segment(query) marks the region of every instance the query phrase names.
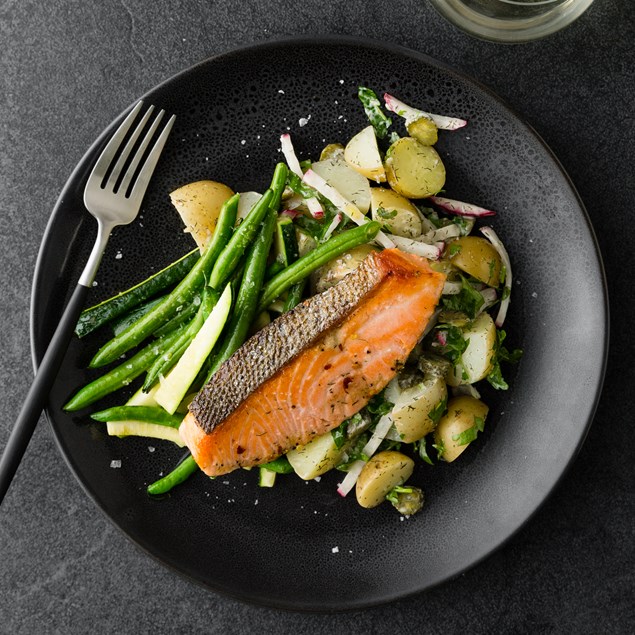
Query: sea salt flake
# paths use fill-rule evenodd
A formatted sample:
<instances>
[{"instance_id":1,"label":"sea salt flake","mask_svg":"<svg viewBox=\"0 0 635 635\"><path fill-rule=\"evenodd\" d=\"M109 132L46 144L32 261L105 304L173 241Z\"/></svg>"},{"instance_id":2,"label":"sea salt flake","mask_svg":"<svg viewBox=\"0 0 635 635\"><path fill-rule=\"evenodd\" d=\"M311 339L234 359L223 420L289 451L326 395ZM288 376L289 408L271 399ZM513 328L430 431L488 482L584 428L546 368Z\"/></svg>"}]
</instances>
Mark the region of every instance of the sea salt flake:
<instances>
[{"instance_id":1,"label":"sea salt flake","mask_svg":"<svg viewBox=\"0 0 635 635\"><path fill-rule=\"evenodd\" d=\"M116 469L121 468L122 462L121 460L112 460L110 463L110 467L114 469Z\"/></svg>"},{"instance_id":2,"label":"sea salt flake","mask_svg":"<svg viewBox=\"0 0 635 635\"><path fill-rule=\"evenodd\" d=\"M285 94L285 91L281 89L279 89L278 92L280 94Z\"/></svg>"},{"instance_id":3,"label":"sea salt flake","mask_svg":"<svg viewBox=\"0 0 635 635\"><path fill-rule=\"evenodd\" d=\"M298 120L298 125L301 127L303 127L307 125L311 117L311 115L306 116L308 117L303 117Z\"/></svg>"},{"instance_id":4,"label":"sea salt flake","mask_svg":"<svg viewBox=\"0 0 635 635\"><path fill-rule=\"evenodd\" d=\"M121 251L118 251L115 256L115 259L120 260L121 260L123 256Z\"/></svg>"},{"instance_id":5,"label":"sea salt flake","mask_svg":"<svg viewBox=\"0 0 635 635\"><path fill-rule=\"evenodd\" d=\"M340 547L337 546L333 547L331 551L335 554L335 553L339 553L339 548Z\"/></svg>"},{"instance_id":6,"label":"sea salt flake","mask_svg":"<svg viewBox=\"0 0 635 635\"><path fill-rule=\"evenodd\" d=\"M155 452L155 447L153 446L148 446L148 451L151 453Z\"/></svg>"}]
</instances>

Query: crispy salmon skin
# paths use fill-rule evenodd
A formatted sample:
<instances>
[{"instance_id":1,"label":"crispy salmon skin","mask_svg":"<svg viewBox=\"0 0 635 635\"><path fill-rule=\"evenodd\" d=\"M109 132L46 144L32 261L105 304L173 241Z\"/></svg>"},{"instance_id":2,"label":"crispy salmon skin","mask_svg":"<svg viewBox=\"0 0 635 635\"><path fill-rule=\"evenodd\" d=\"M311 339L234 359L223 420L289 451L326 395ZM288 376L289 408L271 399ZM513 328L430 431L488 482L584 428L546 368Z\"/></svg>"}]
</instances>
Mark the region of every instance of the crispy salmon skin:
<instances>
[{"instance_id":1,"label":"crispy salmon skin","mask_svg":"<svg viewBox=\"0 0 635 635\"><path fill-rule=\"evenodd\" d=\"M426 259L394 249L371 253L361 265L334 287L305 301L258 332L224 363L193 401L179 431L200 468L210 476L222 475L235 469L264 463L334 428L357 412L394 377L422 335L442 293L445 275L431 270Z\"/></svg>"}]
</instances>

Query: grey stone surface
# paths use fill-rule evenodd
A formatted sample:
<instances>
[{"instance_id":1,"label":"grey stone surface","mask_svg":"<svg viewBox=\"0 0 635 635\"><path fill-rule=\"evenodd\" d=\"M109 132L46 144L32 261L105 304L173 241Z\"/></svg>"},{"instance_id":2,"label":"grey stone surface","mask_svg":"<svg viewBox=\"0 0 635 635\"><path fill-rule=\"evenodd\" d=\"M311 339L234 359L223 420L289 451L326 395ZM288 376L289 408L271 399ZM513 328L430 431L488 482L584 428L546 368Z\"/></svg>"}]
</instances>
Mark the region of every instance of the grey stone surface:
<instances>
[{"instance_id":1,"label":"grey stone surface","mask_svg":"<svg viewBox=\"0 0 635 635\"><path fill-rule=\"evenodd\" d=\"M0 633L173 632L246 633L255 631L289 633L625 633L635 631L633 457L633 306L631 285L635 180L631 163L635 140L635 6L628 0L597 0L589 12L569 28L545 40L515 47L476 41L447 24L422 0L324 2L307 0L300 4L282 0L175 1L107 0L100 2L5 0L0 3L0 328L1 449L30 382L29 317L30 285L39 246L55 199L73 168L103 127L134 99L170 75L212 55L245 44L287 35L346 34L391 41L428 54L461 70L490 87L528 120L559 157L585 201L604 255L610 293L612 338L607 379L595 420L580 455L547 502L523 530L492 556L454 581L415 597L366 611L337 615L300 615L246 605L218 596L172 574L129 543L89 501L61 458L48 425L42 419L0 512Z\"/></svg>"}]
</instances>

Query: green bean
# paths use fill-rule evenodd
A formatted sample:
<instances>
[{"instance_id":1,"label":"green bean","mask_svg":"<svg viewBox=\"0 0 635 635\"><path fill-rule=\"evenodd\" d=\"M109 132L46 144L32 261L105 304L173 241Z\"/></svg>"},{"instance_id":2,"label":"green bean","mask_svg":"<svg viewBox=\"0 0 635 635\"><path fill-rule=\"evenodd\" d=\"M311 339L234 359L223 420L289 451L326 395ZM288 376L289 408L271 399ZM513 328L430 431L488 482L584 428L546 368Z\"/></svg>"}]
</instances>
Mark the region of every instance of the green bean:
<instances>
[{"instance_id":1,"label":"green bean","mask_svg":"<svg viewBox=\"0 0 635 635\"><path fill-rule=\"evenodd\" d=\"M277 212L286 183L289 168L283 163L278 163L275 168L270 187L252 208L247 216L234 233L226 247L219 256L210 276L210 286L216 289L222 289L227 280L235 269L243 255L256 235L268 209Z\"/></svg>"},{"instance_id":2,"label":"green bean","mask_svg":"<svg viewBox=\"0 0 635 635\"><path fill-rule=\"evenodd\" d=\"M83 337L109 321L124 314L152 296L178 282L189 272L200 257L199 250L195 249L173 263L133 287L114 296L94 306L84 310L81 314L74 331L78 337Z\"/></svg>"},{"instance_id":3,"label":"green bean","mask_svg":"<svg viewBox=\"0 0 635 635\"><path fill-rule=\"evenodd\" d=\"M215 355L213 364L209 373L210 378L220 366L228 358L242 345L246 338L255 315L259 295L262 287L266 262L270 251L277 219L277 213L271 208L265 218L259 234L248 254L241 283L230 323L226 330L226 334L218 351Z\"/></svg>"},{"instance_id":4,"label":"green bean","mask_svg":"<svg viewBox=\"0 0 635 635\"><path fill-rule=\"evenodd\" d=\"M237 266L240 260L258 232L263 219L269 211L273 194L272 190L268 189L253 207L245 219L235 231L223 250L219 255L212 270L209 285L215 289L222 289Z\"/></svg>"},{"instance_id":5,"label":"green bean","mask_svg":"<svg viewBox=\"0 0 635 635\"><path fill-rule=\"evenodd\" d=\"M141 421L174 428L178 428L182 421L182 416L170 414L160 407L146 406L129 406L125 405L110 408L94 413L90 415L92 419L102 422L119 421Z\"/></svg>"},{"instance_id":6,"label":"green bean","mask_svg":"<svg viewBox=\"0 0 635 635\"><path fill-rule=\"evenodd\" d=\"M182 306L181 310L177 310L174 316L153 332L153 336L160 337L169 333L179 326L191 321L195 316L198 310L199 306L197 306L197 298L201 298L197 293L186 306Z\"/></svg>"},{"instance_id":7,"label":"green bean","mask_svg":"<svg viewBox=\"0 0 635 635\"><path fill-rule=\"evenodd\" d=\"M150 367L143 385L144 392L148 392L161 375L165 375L178 361L192 341L200 329L213 308L218 301L220 294L216 291L205 287L204 294L196 315L192 321L185 329L177 340L161 355L160 355Z\"/></svg>"},{"instance_id":8,"label":"green bean","mask_svg":"<svg viewBox=\"0 0 635 635\"><path fill-rule=\"evenodd\" d=\"M273 196L271 202L271 209L277 212L279 209L282 195L284 191L289 173L287 165L281 162L276 165L270 187L273 192Z\"/></svg>"},{"instance_id":9,"label":"green bean","mask_svg":"<svg viewBox=\"0 0 635 635\"><path fill-rule=\"evenodd\" d=\"M290 265L268 282L263 289L257 312L264 310L285 291L295 284L306 278L315 270L346 251L371 240L376 236L381 226L377 221L371 221L358 227L343 232L331 238Z\"/></svg>"},{"instance_id":10,"label":"green bean","mask_svg":"<svg viewBox=\"0 0 635 635\"><path fill-rule=\"evenodd\" d=\"M138 320L164 300L166 296L162 296L158 298L150 300L132 310L128 313L120 317L114 319L111 324L113 335L117 335L130 326L130 325Z\"/></svg>"},{"instance_id":11,"label":"green bean","mask_svg":"<svg viewBox=\"0 0 635 635\"><path fill-rule=\"evenodd\" d=\"M176 486L182 483L194 473L198 470L198 466L192 456L189 455L181 461L176 468L167 475L151 484L146 488L149 495L158 495L167 493Z\"/></svg>"},{"instance_id":12,"label":"green bean","mask_svg":"<svg viewBox=\"0 0 635 635\"><path fill-rule=\"evenodd\" d=\"M260 465L260 468L268 470L274 472L282 474L286 474L291 473L294 471L285 454L270 462Z\"/></svg>"},{"instance_id":13,"label":"green bean","mask_svg":"<svg viewBox=\"0 0 635 635\"><path fill-rule=\"evenodd\" d=\"M110 371L81 388L62 408L67 411L74 411L79 410L91 404L105 396L129 384L149 367L155 359L165 351L181 334L181 330L177 330L168 335L151 342L132 357Z\"/></svg>"},{"instance_id":14,"label":"green bean","mask_svg":"<svg viewBox=\"0 0 635 635\"><path fill-rule=\"evenodd\" d=\"M170 294L165 301L127 329L104 345L98 352L90 363L91 368L102 366L113 361L148 337L177 311L178 307L188 303L202 284L219 255L223 251L232 232L235 221L239 197L236 193L223 205L212 240L207 249L188 274Z\"/></svg>"},{"instance_id":15,"label":"green bean","mask_svg":"<svg viewBox=\"0 0 635 635\"><path fill-rule=\"evenodd\" d=\"M295 284L290 288L286 299L284 305L283 312L287 312L291 310L297 306L302 300L303 295L306 284L306 278Z\"/></svg>"}]
</instances>

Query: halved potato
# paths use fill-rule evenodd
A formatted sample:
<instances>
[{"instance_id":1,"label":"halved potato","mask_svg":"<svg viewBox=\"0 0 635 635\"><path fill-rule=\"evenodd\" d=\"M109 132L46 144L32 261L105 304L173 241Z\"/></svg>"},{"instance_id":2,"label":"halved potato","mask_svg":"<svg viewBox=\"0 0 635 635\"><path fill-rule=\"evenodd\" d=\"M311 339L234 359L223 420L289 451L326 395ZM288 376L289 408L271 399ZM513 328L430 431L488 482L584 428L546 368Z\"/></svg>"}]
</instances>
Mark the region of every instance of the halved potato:
<instances>
[{"instance_id":1,"label":"halved potato","mask_svg":"<svg viewBox=\"0 0 635 635\"><path fill-rule=\"evenodd\" d=\"M452 462L466 449L470 442L476 438L477 434L483 430L483 426L489 410L488 406L478 399L468 395L461 395L450 400L447 413L442 417L434 432L434 441L441 457L448 462Z\"/></svg>"},{"instance_id":2,"label":"halved potato","mask_svg":"<svg viewBox=\"0 0 635 635\"><path fill-rule=\"evenodd\" d=\"M332 434L329 432L325 434L315 438L305 445L296 448L287 453L287 458L297 475L304 480L311 480L323 474L332 469L341 462L344 450L344 448L338 449L334 441Z\"/></svg>"},{"instance_id":3,"label":"halved potato","mask_svg":"<svg viewBox=\"0 0 635 635\"><path fill-rule=\"evenodd\" d=\"M234 193L227 185L213 181L203 180L187 184L170 193L171 201L185 224L185 231L191 234L202 253L214 233L220 211L223 205Z\"/></svg>"},{"instance_id":4,"label":"halved potato","mask_svg":"<svg viewBox=\"0 0 635 635\"><path fill-rule=\"evenodd\" d=\"M412 443L422 438L434 430L438 418L432 418L436 409L440 409L447 398L447 390L446 383L443 377L432 377L424 379L421 383L405 389L400 388L396 379L391 382L386 389L385 395L387 400L394 403L392 413L395 428L399 434L400 440L406 443Z\"/></svg>"},{"instance_id":5,"label":"halved potato","mask_svg":"<svg viewBox=\"0 0 635 635\"><path fill-rule=\"evenodd\" d=\"M440 157L434 148L422 144L412 137L403 137L391 145L386 154L385 165L387 180L392 189L406 197L416 199L428 197L436 193L444 187L446 174L444 165Z\"/></svg>"},{"instance_id":6,"label":"halved potato","mask_svg":"<svg viewBox=\"0 0 635 635\"><path fill-rule=\"evenodd\" d=\"M329 158L312 164L312 170L328 182L327 183L333 187L345 198L357 206L362 213L366 214L370 207L370 185L368 179L352 168L348 164L341 155L335 154Z\"/></svg>"},{"instance_id":7,"label":"halved potato","mask_svg":"<svg viewBox=\"0 0 635 635\"><path fill-rule=\"evenodd\" d=\"M476 236L465 236L452 241L449 251L452 264L476 279L490 286L499 287L502 264L500 255L487 239Z\"/></svg>"},{"instance_id":8,"label":"halved potato","mask_svg":"<svg viewBox=\"0 0 635 635\"><path fill-rule=\"evenodd\" d=\"M349 141L344 150L344 157L347 163L355 170L368 179L383 183L386 179L386 174L378 147L376 137L373 126L370 125L358 133Z\"/></svg>"},{"instance_id":9,"label":"halved potato","mask_svg":"<svg viewBox=\"0 0 635 635\"><path fill-rule=\"evenodd\" d=\"M377 251L377 248L368 244L363 244L348 251L339 256L321 267L312 274L312 285L316 293L321 293L339 282L348 274L355 270L365 259L372 251Z\"/></svg>"},{"instance_id":10,"label":"halved potato","mask_svg":"<svg viewBox=\"0 0 635 635\"><path fill-rule=\"evenodd\" d=\"M395 487L404 484L412 474L414 467L414 461L409 457L397 451L383 451L373 456L363 468L356 483L356 497L358 502L362 507L369 508L375 507L385 500L386 495Z\"/></svg>"},{"instance_id":11,"label":"halved potato","mask_svg":"<svg viewBox=\"0 0 635 635\"><path fill-rule=\"evenodd\" d=\"M457 386L463 384L472 384L485 378L492 369L492 362L495 350L496 340L496 326L490 315L482 312L463 332L463 337L469 342L466 350L462 353L461 360L450 372L446 378L447 383L451 386Z\"/></svg>"},{"instance_id":12,"label":"halved potato","mask_svg":"<svg viewBox=\"0 0 635 635\"><path fill-rule=\"evenodd\" d=\"M408 238L417 238L424 232L420 213L414 205L408 199L388 188L374 186L371 190L371 214L373 219L387 226L392 234Z\"/></svg>"}]
</instances>

